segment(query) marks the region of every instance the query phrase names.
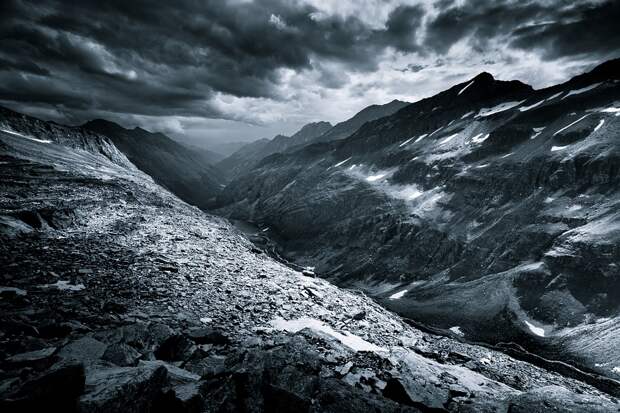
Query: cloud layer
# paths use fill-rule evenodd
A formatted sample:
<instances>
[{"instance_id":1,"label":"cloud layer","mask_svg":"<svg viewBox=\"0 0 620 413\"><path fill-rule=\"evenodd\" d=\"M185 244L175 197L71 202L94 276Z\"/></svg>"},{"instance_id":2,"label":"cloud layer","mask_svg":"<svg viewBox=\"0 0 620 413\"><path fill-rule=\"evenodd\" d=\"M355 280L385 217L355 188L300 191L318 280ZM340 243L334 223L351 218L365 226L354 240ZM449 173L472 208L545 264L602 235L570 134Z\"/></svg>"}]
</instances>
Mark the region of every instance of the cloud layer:
<instances>
[{"instance_id":1,"label":"cloud layer","mask_svg":"<svg viewBox=\"0 0 620 413\"><path fill-rule=\"evenodd\" d=\"M216 139L219 135L229 139L245 139L290 131L311 120L340 121L369 104L386 102L395 98L413 100L427 96L486 69L504 78L518 78L540 87L558 81L605 59L618 56L620 48L620 3L612 0L569 1L463 0L414 1L354 0L210 0L144 1L30 1L4 0L0 6L0 104L64 122L79 123L94 117L106 117L123 123L163 129L171 133Z\"/></svg>"}]
</instances>

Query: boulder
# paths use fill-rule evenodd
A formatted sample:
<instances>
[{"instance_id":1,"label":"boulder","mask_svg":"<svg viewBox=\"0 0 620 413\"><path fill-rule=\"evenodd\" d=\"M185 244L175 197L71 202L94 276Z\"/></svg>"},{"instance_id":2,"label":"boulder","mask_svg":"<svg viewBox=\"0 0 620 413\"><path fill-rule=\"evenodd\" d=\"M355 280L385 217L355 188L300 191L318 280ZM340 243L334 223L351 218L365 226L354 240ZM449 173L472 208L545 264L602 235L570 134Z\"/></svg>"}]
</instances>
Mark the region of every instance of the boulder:
<instances>
[{"instance_id":1,"label":"boulder","mask_svg":"<svg viewBox=\"0 0 620 413\"><path fill-rule=\"evenodd\" d=\"M450 398L449 393L441 388L432 385L426 386L427 383L421 383L415 380L404 380L400 378L392 378L386 381L386 385L383 391L383 396L393 400L400 404L416 407L424 411L445 411L444 407L449 402Z\"/></svg>"},{"instance_id":2,"label":"boulder","mask_svg":"<svg viewBox=\"0 0 620 413\"><path fill-rule=\"evenodd\" d=\"M197 413L203 411L204 399L201 388L201 383L196 382L173 387L164 393L160 400L158 400L155 412L178 412Z\"/></svg>"},{"instance_id":3,"label":"boulder","mask_svg":"<svg viewBox=\"0 0 620 413\"><path fill-rule=\"evenodd\" d=\"M143 355L131 346L127 344L123 343L116 343L108 346L105 352L102 357L102 359L110 362L118 366L124 367L136 365L138 359Z\"/></svg>"},{"instance_id":4,"label":"boulder","mask_svg":"<svg viewBox=\"0 0 620 413\"><path fill-rule=\"evenodd\" d=\"M56 352L57 348L55 347L47 347L39 350L16 354L6 359L7 363L13 366L30 366L38 368L51 364L53 354Z\"/></svg>"},{"instance_id":5,"label":"boulder","mask_svg":"<svg viewBox=\"0 0 620 413\"><path fill-rule=\"evenodd\" d=\"M87 365L95 362L103 356L107 348L107 345L91 337L86 336L71 342L65 346L59 351L58 355L61 359L69 361L75 361L82 362Z\"/></svg>"},{"instance_id":6,"label":"boulder","mask_svg":"<svg viewBox=\"0 0 620 413\"><path fill-rule=\"evenodd\" d=\"M209 327L205 327L201 328L192 329L187 332L187 336L195 342L199 344L205 344L223 345L231 343L229 337L224 334L221 330L215 328Z\"/></svg>"},{"instance_id":7,"label":"boulder","mask_svg":"<svg viewBox=\"0 0 620 413\"><path fill-rule=\"evenodd\" d=\"M189 359L196 349L195 343L183 335L173 335L164 341L154 352L157 359L168 361L183 361Z\"/></svg>"},{"instance_id":8,"label":"boulder","mask_svg":"<svg viewBox=\"0 0 620 413\"><path fill-rule=\"evenodd\" d=\"M135 367L92 368L87 371L86 380L86 391L79 401L80 410L85 412L110 413L124 412L128 413L152 411L154 404L162 389L166 385L168 377L166 368L160 365L142 365Z\"/></svg>"},{"instance_id":9,"label":"boulder","mask_svg":"<svg viewBox=\"0 0 620 413\"><path fill-rule=\"evenodd\" d=\"M160 360L153 361L140 361L139 366L147 367L153 369L163 367L166 369L168 378L167 380L168 384L173 386L186 384L198 381L201 377L196 374L186 370L164 362Z\"/></svg>"},{"instance_id":10,"label":"boulder","mask_svg":"<svg viewBox=\"0 0 620 413\"><path fill-rule=\"evenodd\" d=\"M6 413L13 412L58 411L72 412L77 410L77 399L83 393L85 385L85 375L83 363L60 363L46 371L26 381L7 394L2 394L0 404L0 410Z\"/></svg>"}]
</instances>

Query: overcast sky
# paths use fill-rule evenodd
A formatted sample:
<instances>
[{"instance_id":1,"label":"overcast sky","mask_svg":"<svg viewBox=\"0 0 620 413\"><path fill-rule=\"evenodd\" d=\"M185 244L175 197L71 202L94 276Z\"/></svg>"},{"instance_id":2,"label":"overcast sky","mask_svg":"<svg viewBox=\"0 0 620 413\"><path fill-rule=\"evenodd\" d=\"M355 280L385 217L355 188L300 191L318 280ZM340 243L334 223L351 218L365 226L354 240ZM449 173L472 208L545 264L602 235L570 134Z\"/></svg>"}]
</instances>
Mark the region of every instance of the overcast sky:
<instances>
[{"instance_id":1,"label":"overcast sky","mask_svg":"<svg viewBox=\"0 0 620 413\"><path fill-rule=\"evenodd\" d=\"M428 0L406 1L374 0L188 0L28 1L2 0L0 4L0 105L72 125L100 116L130 127L137 126L207 142L215 140L247 140L291 133L307 122L322 120L340 122L368 105L397 99L413 101L433 94L486 70L499 79L519 79L538 88L562 81L605 60L620 56L620 1L516 0Z\"/></svg>"}]
</instances>

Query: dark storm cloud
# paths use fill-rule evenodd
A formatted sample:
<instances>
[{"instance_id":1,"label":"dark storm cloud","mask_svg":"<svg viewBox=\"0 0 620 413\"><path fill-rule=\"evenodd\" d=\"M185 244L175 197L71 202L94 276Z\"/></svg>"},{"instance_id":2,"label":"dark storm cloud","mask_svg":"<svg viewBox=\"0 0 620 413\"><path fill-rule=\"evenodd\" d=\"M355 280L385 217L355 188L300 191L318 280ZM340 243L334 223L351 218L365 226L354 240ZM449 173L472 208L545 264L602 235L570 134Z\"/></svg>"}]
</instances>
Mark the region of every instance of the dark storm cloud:
<instances>
[{"instance_id":1,"label":"dark storm cloud","mask_svg":"<svg viewBox=\"0 0 620 413\"><path fill-rule=\"evenodd\" d=\"M422 19L426 13L421 6L398 6L390 13L386 23L385 39L387 44L401 51L412 52L420 49L414 37L417 31L421 26Z\"/></svg>"},{"instance_id":2,"label":"dark storm cloud","mask_svg":"<svg viewBox=\"0 0 620 413\"><path fill-rule=\"evenodd\" d=\"M308 69L320 75L313 81L319 86L335 90L348 82L350 72L375 72L387 52L449 58L448 51L453 44L464 38L477 50L482 50L491 41L501 38L506 47L533 50L548 59L586 53L594 57L612 52L620 42L615 25L619 18L617 2L589 4L566 1L546 2L471 0L458 6L451 0L435 2L438 16L419 5L381 6L387 11L385 21L373 26L356 14L329 14L301 1L281 0L232 1L218 0L148 1L144 0L78 1L3 0L0 4L0 103L54 107L63 114L70 113L78 122L102 111L151 116L180 116L227 117L214 102L220 95L281 100L281 69L286 68L299 72ZM425 67L414 60L407 70L418 71Z\"/></svg>"},{"instance_id":3,"label":"dark storm cloud","mask_svg":"<svg viewBox=\"0 0 620 413\"><path fill-rule=\"evenodd\" d=\"M616 53L620 47L620 2L616 1L596 6L584 6L559 14L556 22L520 28L515 31L512 46L527 49L539 49L548 60L560 57L583 54L592 55L599 54L603 55Z\"/></svg>"},{"instance_id":4,"label":"dark storm cloud","mask_svg":"<svg viewBox=\"0 0 620 413\"><path fill-rule=\"evenodd\" d=\"M49 1L43 4L39 1L5 2L2 21L0 58L5 63L0 69L0 100L60 104L81 109L90 108L150 115L166 114L213 116L219 115L207 102L214 93L220 92L240 97L260 97L277 98L276 86L280 80L278 68L310 69L314 59L344 63L352 70L374 70L380 50L393 43L404 50L411 49L408 41L403 39L416 27L409 17L420 19L420 11L403 10L403 14L391 16L386 31L373 29L355 17L319 16L315 8L286 1L269 0L243 4L221 0L160 2L126 1L81 1L77 2ZM330 76L330 87L337 87L338 76Z\"/></svg>"},{"instance_id":5,"label":"dark storm cloud","mask_svg":"<svg viewBox=\"0 0 620 413\"><path fill-rule=\"evenodd\" d=\"M502 39L512 48L539 51L545 59L553 59L587 53L593 59L618 51L620 42L620 31L618 24L620 20L620 2L615 1L601 2L560 0L553 2L471 0L460 6L452 6L445 9L428 25L427 32L426 46L443 54L454 44L464 38L468 38L473 47L484 48L493 40Z\"/></svg>"}]
</instances>

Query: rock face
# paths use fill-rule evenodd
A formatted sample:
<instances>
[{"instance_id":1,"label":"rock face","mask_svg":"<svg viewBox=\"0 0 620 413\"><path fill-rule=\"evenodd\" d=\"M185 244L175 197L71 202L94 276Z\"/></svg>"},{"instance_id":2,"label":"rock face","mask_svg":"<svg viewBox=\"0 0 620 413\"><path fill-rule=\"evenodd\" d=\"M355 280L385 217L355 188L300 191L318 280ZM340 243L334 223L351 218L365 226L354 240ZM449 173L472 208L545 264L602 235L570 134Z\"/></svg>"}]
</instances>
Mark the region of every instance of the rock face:
<instances>
[{"instance_id":1,"label":"rock face","mask_svg":"<svg viewBox=\"0 0 620 413\"><path fill-rule=\"evenodd\" d=\"M205 209L209 207L211 199L221 190L222 174L211 164L217 160L205 150L186 147L161 133L152 133L140 128L126 129L115 123L98 119L85 123L82 128L104 135L110 139L119 150L123 152L132 163L149 175L159 184L170 190L182 199L189 203Z\"/></svg>"},{"instance_id":2,"label":"rock face","mask_svg":"<svg viewBox=\"0 0 620 413\"><path fill-rule=\"evenodd\" d=\"M514 342L547 356L560 357L616 379L620 378L620 199L619 194L620 60L614 60L558 86L536 91L522 83L497 81L487 72L437 95L406 106L394 114L365 124L349 137L340 141L306 146L295 153L274 155L262 161L256 168L229 184L219 197L219 213L267 228L280 243L278 253L296 264L315 268L316 273L343 286L361 289L403 315L464 337L491 342Z\"/></svg>"},{"instance_id":3,"label":"rock face","mask_svg":"<svg viewBox=\"0 0 620 413\"><path fill-rule=\"evenodd\" d=\"M325 280L305 276L255 251L255 247L224 219L210 216L172 196L122 157L110 157L98 150L99 135L87 135L96 140L77 149L48 137L39 128L0 132L0 215L3 223L0 246L1 285L6 292L0 301L0 409L4 412L38 411L127 412L237 412L241 411L304 412L511 411L528 405L559 409L568 404L577 411L612 411L618 407L616 399L590 385L512 358L501 352L420 331L360 293L340 289Z\"/></svg>"}]
</instances>

